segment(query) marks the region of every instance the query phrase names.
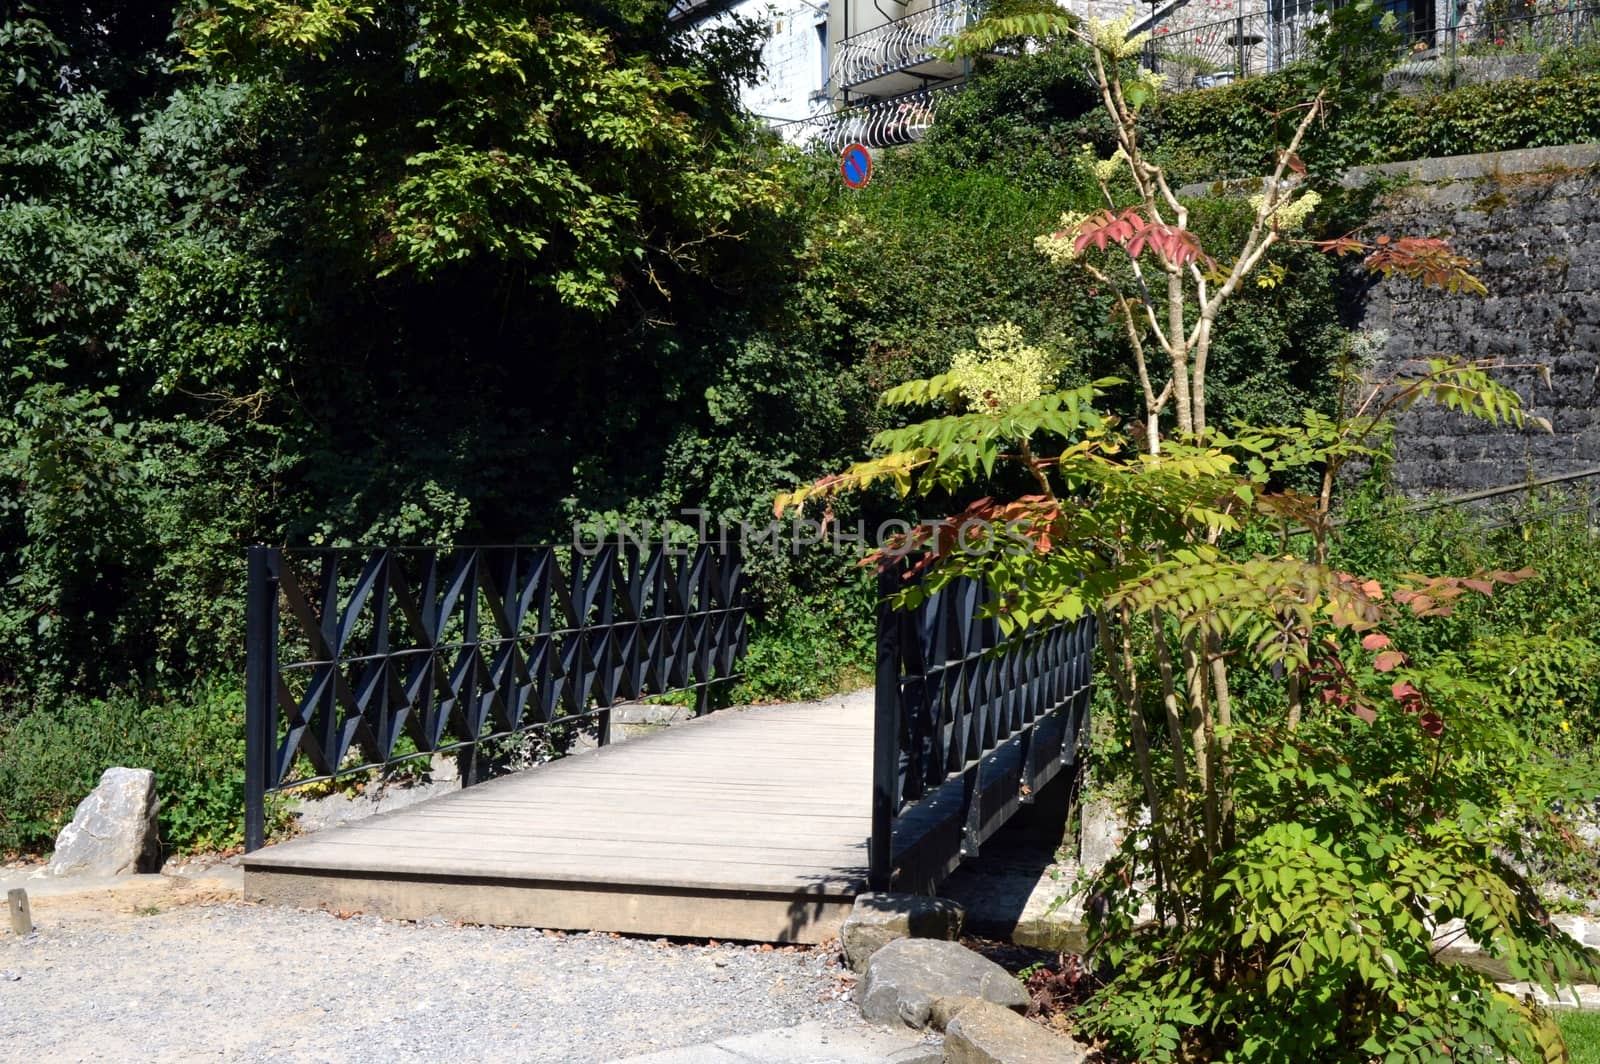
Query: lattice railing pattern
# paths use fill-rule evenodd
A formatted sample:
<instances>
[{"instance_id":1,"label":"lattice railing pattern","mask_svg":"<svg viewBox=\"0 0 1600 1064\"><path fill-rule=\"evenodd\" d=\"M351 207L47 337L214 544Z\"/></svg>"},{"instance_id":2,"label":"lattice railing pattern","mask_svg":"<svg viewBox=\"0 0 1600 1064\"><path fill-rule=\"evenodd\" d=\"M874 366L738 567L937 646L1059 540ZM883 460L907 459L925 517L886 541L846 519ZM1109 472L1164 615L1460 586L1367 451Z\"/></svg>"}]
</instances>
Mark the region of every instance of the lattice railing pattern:
<instances>
[{"instance_id":1,"label":"lattice railing pattern","mask_svg":"<svg viewBox=\"0 0 1600 1064\"><path fill-rule=\"evenodd\" d=\"M594 721L600 742L608 738L610 706L649 695L694 689L699 712L709 708L711 686L730 680L748 642L743 567L737 550L703 545L686 548L654 544L643 548L606 545L591 555L546 546L376 550L251 548L250 563L247 704L247 847L262 844L265 793L448 750L472 752L485 741L562 723Z\"/></svg>"},{"instance_id":2,"label":"lattice railing pattern","mask_svg":"<svg viewBox=\"0 0 1600 1064\"><path fill-rule=\"evenodd\" d=\"M1094 616L1033 627L1007 636L995 620L978 617L991 594L980 581L962 577L909 611L879 610L877 706L879 730L872 851L874 881L886 885L894 867L889 840L895 818L903 817L956 777L965 777L962 815L966 854L977 853L977 797L983 793L985 759L1009 744L1016 744L1022 763L1018 779L1025 794L1034 792L1063 766L1074 763L1086 730L1097 628ZM898 578L890 573L881 587L887 593L895 589ZM892 754L883 740L892 735Z\"/></svg>"},{"instance_id":3,"label":"lattice railing pattern","mask_svg":"<svg viewBox=\"0 0 1600 1064\"><path fill-rule=\"evenodd\" d=\"M1174 9L1154 25L1144 55L1145 65L1168 75L1171 88L1209 87L1248 77L1272 73L1310 55L1312 31L1325 17L1312 5L1296 4L1276 13L1259 10L1201 24L1188 21L1192 8ZM1455 77L1454 64L1463 58L1547 54L1593 45L1600 37L1600 7L1565 6L1497 18L1484 16L1457 24L1419 24L1403 18L1396 27L1401 39L1396 71L1400 75Z\"/></svg>"}]
</instances>

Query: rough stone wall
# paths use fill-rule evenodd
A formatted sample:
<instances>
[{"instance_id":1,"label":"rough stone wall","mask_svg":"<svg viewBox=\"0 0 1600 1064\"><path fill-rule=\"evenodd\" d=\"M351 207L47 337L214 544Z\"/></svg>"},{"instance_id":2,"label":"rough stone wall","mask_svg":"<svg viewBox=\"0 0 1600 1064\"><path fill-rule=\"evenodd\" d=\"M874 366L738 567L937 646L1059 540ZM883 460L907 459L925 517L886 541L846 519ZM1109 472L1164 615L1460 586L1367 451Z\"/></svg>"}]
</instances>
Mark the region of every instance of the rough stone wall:
<instances>
[{"instance_id":1,"label":"rough stone wall","mask_svg":"<svg viewBox=\"0 0 1600 1064\"><path fill-rule=\"evenodd\" d=\"M1548 387L1538 368L1509 369L1498 375L1521 394L1529 410L1550 420L1554 433L1493 427L1435 406L1420 404L1397 421L1395 483L1405 493L1463 492L1600 466L1600 167L1491 174L1407 186L1384 195L1371 232L1447 237L1457 250L1482 262L1476 273L1490 291L1487 297L1453 296L1403 280L1380 281L1361 300L1360 328L1388 334L1373 371L1388 374L1413 360L1442 355L1545 364L1551 373Z\"/></svg>"}]
</instances>

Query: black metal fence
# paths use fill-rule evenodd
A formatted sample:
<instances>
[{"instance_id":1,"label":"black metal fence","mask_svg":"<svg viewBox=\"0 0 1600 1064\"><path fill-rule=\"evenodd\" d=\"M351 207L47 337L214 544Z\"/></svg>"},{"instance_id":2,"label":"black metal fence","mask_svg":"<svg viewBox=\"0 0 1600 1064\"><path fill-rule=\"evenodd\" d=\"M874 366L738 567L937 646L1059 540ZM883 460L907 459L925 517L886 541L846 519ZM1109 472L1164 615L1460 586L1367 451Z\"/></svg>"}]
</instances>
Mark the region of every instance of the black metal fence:
<instances>
[{"instance_id":1,"label":"black metal fence","mask_svg":"<svg viewBox=\"0 0 1600 1064\"><path fill-rule=\"evenodd\" d=\"M1158 23L1151 28L1143 59L1145 67L1168 76L1169 84L1176 89L1212 87L1245 78L1274 72L1309 53L1309 32L1319 18L1311 13L1285 18L1260 10L1202 24Z\"/></svg>"},{"instance_id":2,"label":"black metal fence","mask_svg":"<svg viewBox=\"0 0 1600 1064\"><path fill-rule=\"evenodd\" d=\"M1431 56L1451 61L1464 57L1485 56L1543 56L1594 45L1600 41L1600 7L1570 7L1564 9L1517 13L1498 16L1486 13L1472 21L1452 26L1446 23L1430 27L1417 27L1407 36L1411 52L1422 57Z\"/></svg>"},{"instance_id":3,"label":"black metal fence","mask_svg":"<svg viewBox=\"0 0 1600 1064\"><path fill-rule=\"evenodd\" d=\"M249 551L246 755L246 849L264 845L266 793L449 751L462 755L464 784L475 781L482 744L539 729L593 726L601 744L609 739L611 706L650 695L694 690L697 713L710 711L713 688L732 679L748 641L743 563L735 548L702 544L686 548L658 543L636 546L606 545L591 555L547 546L292 550L256 546Z\"/></svg>"},{"instance_id":4,"label":"black metal fence","mask_svg":"<svg viewBox=\"0 0 1600 1064\"><path fill-rule=\"evenodd\" d=\"M1075 765L1087 736L1096 625L1093 615L1004 635L996 621L976 617L991 595L981 582L963 578L906 612L881 604L878 616L874 777L869 872L872 890L889 889L904 856L896 840L897 825L931 810L940 821L957 820L960 857L975 857L986 833L1004 819L1005 810L986 816L985 795L996 787L1017 789L1001 796L1001 805L1027 801L1064 768ZM890 570L879 581L884 599L902 585L899 573Z\"/></svg>"},{"instance_id":5,"label":"black metal fence","mask_svg":"<svg viewBox=\"0 0 1600 1064\"><path fill-rule=\"evenodd\" d=\"M1187 8L1175 7L1150 26L1143 63L1151 69L1168 75L1171 86L1177 89L1211 87L1250 77L1273 73L1309 55L1312 30L1324 17L1309 4L1288 4L1199 24L1186 22ZM1600 43L1600 8L1576 6L1562 9L1497 17L1486 15L1467 22L1402 20L1396 28L1403 42L1396 56L1396 73L1456 80L1458 60L1471 57L1544 56Z\"/></svg>"}]
</instances>

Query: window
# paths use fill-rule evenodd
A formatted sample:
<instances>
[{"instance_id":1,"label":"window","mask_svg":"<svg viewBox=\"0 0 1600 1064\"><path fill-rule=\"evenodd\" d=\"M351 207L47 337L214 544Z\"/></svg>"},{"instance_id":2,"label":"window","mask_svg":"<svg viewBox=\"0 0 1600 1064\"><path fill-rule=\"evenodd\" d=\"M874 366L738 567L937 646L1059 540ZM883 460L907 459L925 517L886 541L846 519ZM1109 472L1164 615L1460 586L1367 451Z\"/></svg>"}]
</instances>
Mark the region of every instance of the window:
<instances>
[{"instance_id":1,"label":"window","mask_svg":"<svg viewBox=\"0 0 1600 1064\"><path fill-rule=\"evenodd\" d=\"M829 73L828 34L827 21L819 21L814 27L816 36L818 60L816 71L816 88L820 91L827 88Z\"/></svg>"}]
</instances>

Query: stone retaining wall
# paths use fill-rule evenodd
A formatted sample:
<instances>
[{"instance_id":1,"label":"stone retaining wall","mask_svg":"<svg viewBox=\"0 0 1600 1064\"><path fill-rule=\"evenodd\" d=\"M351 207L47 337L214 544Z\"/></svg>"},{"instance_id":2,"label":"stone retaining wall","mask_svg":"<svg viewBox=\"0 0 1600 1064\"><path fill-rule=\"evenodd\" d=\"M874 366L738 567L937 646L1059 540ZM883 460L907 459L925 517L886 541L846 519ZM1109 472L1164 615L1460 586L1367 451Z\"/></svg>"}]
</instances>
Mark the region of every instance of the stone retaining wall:
<instances>
[{"instance_id":1,"label":"stone retaining wall","mask_svg":"<svg viewBox=\"0 0 1600 1064\"><path fill-rule=\"evenodd\" d=\"M1360 185L1373 176L1413 178L1412 182L1382 195L1369 233L1447 237L1457 250L1481 262L1475 272L1489 289L1488 297L1450 296L1401 279L1376 283L1361 295L1355 310L1360 329L1388 336L1372 372L1387 374L1414 360L1440 355L1499 359L1524 365L1500 375L1521 394L1530 411L1549 419L1555 432L1498 428L1437 407L1420 405L1401 417L1397 427L1395 483L1405 493L1462 492L1600 466L1600 169L1593 165L1600 151L1590 146L1398 164L1346 175L1346 184ZM1549 367L1549 384L1536 364Z\"/></svg>"}]
</instances>

